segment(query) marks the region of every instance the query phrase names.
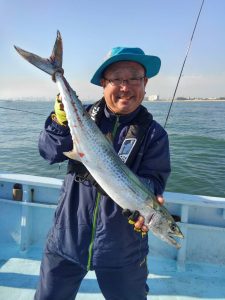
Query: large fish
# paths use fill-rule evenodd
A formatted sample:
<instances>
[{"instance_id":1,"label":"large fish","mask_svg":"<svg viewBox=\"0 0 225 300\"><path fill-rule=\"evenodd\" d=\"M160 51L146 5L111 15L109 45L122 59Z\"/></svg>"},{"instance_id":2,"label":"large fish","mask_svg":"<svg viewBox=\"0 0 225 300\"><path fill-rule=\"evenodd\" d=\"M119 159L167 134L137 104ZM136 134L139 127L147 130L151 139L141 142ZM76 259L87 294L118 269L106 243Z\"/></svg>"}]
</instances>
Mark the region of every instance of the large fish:
<instances>
[{"instance_id":1,"label":"large fish","mask_svg":"<svg viewBox=\"0 0 225 300\"><path fill-rule=\"evenodd\" d=\"M49 59L45 59L15 46L15 48L21 56L34 65L52 76L53 80L57 83L63 102L73 142L73 151L64 154L69 157L81 161L89 171L94 178L107 194L121 207L125 209L138 210L145 219L145 225L158 237L179 249L180 245L174 237L183 238L183 234L174 220L165 207L159 205L154 194L139 179L122 161L107 138L105 137L87 113L75 92L70 86L63 75L62 62L62 39L58 30L57 36L51 57Z\"/></svg>"}]
</instances>

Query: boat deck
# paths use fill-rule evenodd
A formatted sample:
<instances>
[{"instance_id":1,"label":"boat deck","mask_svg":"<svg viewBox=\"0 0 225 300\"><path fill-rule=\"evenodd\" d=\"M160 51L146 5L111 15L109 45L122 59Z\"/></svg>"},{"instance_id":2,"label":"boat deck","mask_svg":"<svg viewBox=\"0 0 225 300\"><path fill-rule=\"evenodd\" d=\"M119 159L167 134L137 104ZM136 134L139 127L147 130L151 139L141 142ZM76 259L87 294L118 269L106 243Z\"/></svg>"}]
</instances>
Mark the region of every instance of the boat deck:
<instances>
[{"instance_id":1,"label":"boat deck","mask_svg":"<svg viewBox=\"0 0 225 300\"><path fill-rule=\"evenodd\" d=\"M150 288L150 294L147 299L156 300L167 300L172 299L183 300L190 299L194 300L201 299L225 299L225 268L211 265L195 264L186 264L185 268L177 269L176 262L172 260L149 257L148 263L150 272L148 278L148 284ZM0 300L29 300L33 299L38 280L41 255L42 249L32 249L24 255L15 249L5 247L4 246L0 252ZM94 272L90 271L83 281L76 299L81 300L100 300L104 299L99 288Z\"/></svg>"}]
</instances>

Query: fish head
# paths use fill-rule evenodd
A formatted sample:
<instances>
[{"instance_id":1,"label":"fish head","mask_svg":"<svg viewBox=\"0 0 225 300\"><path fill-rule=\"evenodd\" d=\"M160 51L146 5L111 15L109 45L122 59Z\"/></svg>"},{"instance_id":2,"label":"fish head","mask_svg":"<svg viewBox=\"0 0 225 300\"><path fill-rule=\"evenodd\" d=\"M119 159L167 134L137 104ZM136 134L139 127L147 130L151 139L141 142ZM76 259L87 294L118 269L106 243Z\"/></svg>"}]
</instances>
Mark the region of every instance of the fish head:
<instances>
[{"instance_id":1,"label":"fish head","mask_svg":"<svg viewBox=\"0 0 225 300\"><path fill-rule=\"evenodd\" d=\"M178 249L182 246L177 242L176 238L181 238L183 239L184 237L179 227L170 214L163 207L162 206L160 210L155 212L151 217L147 225L148 227L152 232L152 233L164 241Z\"/></svg>"}]
</instances>

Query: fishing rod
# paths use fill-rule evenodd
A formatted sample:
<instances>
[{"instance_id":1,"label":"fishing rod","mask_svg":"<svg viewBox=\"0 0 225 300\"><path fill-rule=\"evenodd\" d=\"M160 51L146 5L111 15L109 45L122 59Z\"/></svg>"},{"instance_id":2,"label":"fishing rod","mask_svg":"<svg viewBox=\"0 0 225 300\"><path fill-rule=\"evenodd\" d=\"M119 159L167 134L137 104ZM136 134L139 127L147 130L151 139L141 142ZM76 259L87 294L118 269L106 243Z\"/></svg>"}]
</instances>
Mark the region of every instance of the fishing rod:
<instances>
[{"instance_id":1,"label":"fishing rod","mask_svg":"<svg viewBox=\"0 0 225 300\"><path fill-rule=\"evenodd\" d=\"M4 107L0 106L0 109L13 110L14 111L25 112L26 113L38 115L45 116L45 114L43 114L35 112L29 111L18 109L11 108L7 107Z\"/></svg>"},{"instance_id":2,"label":"fishing rod","mask_svg":"<svg viewBox=\"0 0 225 300\"><path fill-rule=\"evenodd\" d=\"M164 126L165 129L167 124L167 123L170 113L175 97L180 80L181 77L183 72L184 66L186 62L186 60L188 56L191 45L194 35L198 22L202 9L203 5L205 0L203 0L197 17L195 24L190 41L185 57L183 63L178 79L174 92L172 99L167 115L166 120Z\"/></svg>"}]
</instances>

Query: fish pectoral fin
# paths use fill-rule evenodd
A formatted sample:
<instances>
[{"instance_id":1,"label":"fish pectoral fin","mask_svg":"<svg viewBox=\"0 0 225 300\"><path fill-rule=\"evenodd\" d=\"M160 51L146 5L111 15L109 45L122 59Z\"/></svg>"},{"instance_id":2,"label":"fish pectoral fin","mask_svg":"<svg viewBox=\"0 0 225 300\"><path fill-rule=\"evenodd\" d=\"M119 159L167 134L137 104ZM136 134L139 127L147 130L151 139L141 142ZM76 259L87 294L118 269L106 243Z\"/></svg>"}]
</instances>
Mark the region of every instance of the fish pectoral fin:
<instances>
[{"instance_id":1,"label":"fish pectoral fin","mask_svg":"<svg viewBox=\"0 0 225 300\"><path fill-rule=\"evenodd\" d=\"M74 148L72 151L64 152L62 153L69 158L74 160L81 161L81 156Z\"/></svg>"}]
</instances>

